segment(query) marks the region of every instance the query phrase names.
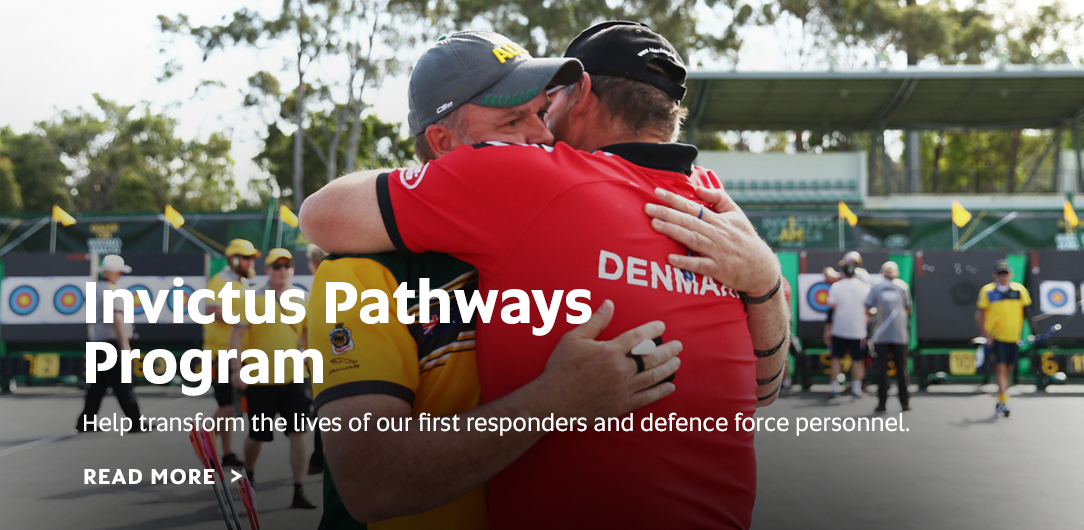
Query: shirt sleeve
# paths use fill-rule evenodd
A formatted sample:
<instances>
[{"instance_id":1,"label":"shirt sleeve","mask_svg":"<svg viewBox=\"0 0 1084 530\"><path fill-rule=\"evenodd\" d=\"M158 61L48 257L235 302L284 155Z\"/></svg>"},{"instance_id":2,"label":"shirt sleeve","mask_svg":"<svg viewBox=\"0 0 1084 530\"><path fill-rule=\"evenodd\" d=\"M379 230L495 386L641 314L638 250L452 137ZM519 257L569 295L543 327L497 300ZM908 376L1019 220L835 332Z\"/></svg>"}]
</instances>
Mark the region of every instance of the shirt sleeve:
<instances>
[{"instance_id":1,"label":"shirt sleeve","mask_svg":"<svg viewBox=\"0 0 1084 530\"><path fill-rule=\"evenodd\" d=\"M1024 306L1030 306L1032 303L1029 292L1024 286L1020 285L1019 284L1019 288L1021 293L1021 301Z\"/></svg>"},{"instance_id":2,"label":"shirt sleeve","mask_svg":"<svg viewBox=\"0 0 1084 530\"><path fill-rule=\"evenodd\" d=\"M534 146L508 145L482 145L462 147L420 167L399 170L380 176L377 181L378 202L387 232L398 250L419 253L430 251L446 253L485 269L486 258L498 258L514 246L524 231L552 199L569 189L569 174L575 172L575 154L566 146L558 150Z\"/></svg>"},{"instance_id":3,"label":"shirt sleeve","mask_svg":"<svg viewBox=\"0 0 1084 530\"><path fill-rule=\"evenodd\" d=\"M308 305L314 311L309 313L309 347L321 351L323 359L323 381L313 384L316 408L336 399L363 394L382 394L400 398L412 405L419 385L418 353L417 346L407 326L398 321L393 295L398 283L392 272L379 262L366 258L324 259L317 273ZM342 282L351 284L358 292L358 301L353 308L337 312L333 323L326 323L327 282ZM361 298L363 292L369 289L376 289L384 292L389 303L386 323L365 324L361 320L361 314L371 314L365 307L376 302L375 298Z\"/></svg>"},{"instance_id":4,"label":"shirt sleeve","mask_svg":"<svg viewBox=\"0 0 1084 530\"><path fill-rule=\"evenodd\" d=\"M992 288L992 284L988 284L981 289L978 296L977 304L977 308L983 310L987 308L989 304L988 295Z\"/></svg>"},{"instance_id":5,"label":"shirt sleeve","mask_svg":"<svg viewBox=\"0 0 1084 530\"><path fill-rule=\"evenodd\" d=\"M838 293L839 289L836 287L840 284L838 282L830 286L826 301L829 306L835 306L838 300Z\"/></svg>"}]
</instances>

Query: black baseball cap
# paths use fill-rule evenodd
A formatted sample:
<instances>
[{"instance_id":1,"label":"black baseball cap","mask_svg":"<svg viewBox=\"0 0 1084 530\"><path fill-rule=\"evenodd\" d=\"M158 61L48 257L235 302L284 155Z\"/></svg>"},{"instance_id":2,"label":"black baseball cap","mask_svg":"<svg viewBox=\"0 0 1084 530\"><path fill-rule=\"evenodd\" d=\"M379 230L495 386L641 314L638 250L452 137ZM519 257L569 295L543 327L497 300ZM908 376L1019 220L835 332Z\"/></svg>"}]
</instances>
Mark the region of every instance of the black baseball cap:
<instances>
[{"instance_id":1,"label":"black baseball cap","mask_svg":"<svg viewBox=\"0 0 1084 530\"><path fill-rule=\"evenodd\" d=\"M552 85L571 84L580 79L583 70L578 60L565 58L534 58L522 47L502 35L487 31L465 31L443 37L420 57L411 75L408 91L408 124L412 135L419 135L428 127L465 103L491 107L508 108L524 104Z\"/></svg>"},{"instance_id":2,"label":"black baseball cap","mask_svg":"<svg viewBox=\"0 0 1084 530\"><path fill-rule=\"evenodd\" d=\"M994 267L994 273L1007 272L1013 272L1013 271L1007 260L1003 259L995 262Z\"/></svg>"},{"instance_id":3,"label":"black baseball cap","mask_svg":"<svg viewBox=\"0 0 1084 530\"><path fill-rule=\"evenodd\" d=\"M686 68L681 57L671 43L661 35L654 32L645 24L626 21L610 21L597 24L585 30L574 39L565 52L565 57L578 59L589 74L628 78L649 84L661 90L676 101L681 101L685 95Z\"/></svg>"}]
</instances>

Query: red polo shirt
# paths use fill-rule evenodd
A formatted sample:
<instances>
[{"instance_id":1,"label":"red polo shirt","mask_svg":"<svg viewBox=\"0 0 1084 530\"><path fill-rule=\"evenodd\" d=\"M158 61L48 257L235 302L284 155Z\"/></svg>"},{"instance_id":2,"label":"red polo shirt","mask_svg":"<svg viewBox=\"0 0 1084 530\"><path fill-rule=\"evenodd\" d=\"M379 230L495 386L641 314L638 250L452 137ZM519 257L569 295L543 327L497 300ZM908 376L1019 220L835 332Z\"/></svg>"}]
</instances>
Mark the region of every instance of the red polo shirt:
<instances>
[{"instance_id":1,"label":"red polo shirt","mask_svg":"<svg viewBox=\"0 0 1084 530\"><path fill-rule=\"evenodd\" d=\"M691 167L696 148L677 144L619 144L589 154L560 143L553 147L488 144L462 147L426 165L381 176L378 182L380 205L389 234L401 250L446 252L478 267L481 291L540 290L549 305L556 291L589 290L592 309L608 298L615 302L614 319L601 340L657 318L668 325L663 340L680 340L684 346L674 394L635 412L634 432L595 432L591 422L586 432L550 433L489 483L491 528L550 528L554 524L577 528L748 528L756 491L753 434L734 430L734 414L753 415L756 401L755 362L744 307L736 292L699 275L687 275L667 264L667 254L687 252L685 248L651 229L643 205L656 200L656 186L694 199L693 184L719 186L714 174ZM574 327L565 321L565 313L576 314L559 299L557 324L546 336L534 336L532 328L543 323L533 300L529 324L507 324L500 320L500 296L491 322L477 325L477 360L484 402L500 398L539 376L561 336ZM670 415L729 419L728 432L643 432L640 419Z\"/></svg>"}]
</instances>

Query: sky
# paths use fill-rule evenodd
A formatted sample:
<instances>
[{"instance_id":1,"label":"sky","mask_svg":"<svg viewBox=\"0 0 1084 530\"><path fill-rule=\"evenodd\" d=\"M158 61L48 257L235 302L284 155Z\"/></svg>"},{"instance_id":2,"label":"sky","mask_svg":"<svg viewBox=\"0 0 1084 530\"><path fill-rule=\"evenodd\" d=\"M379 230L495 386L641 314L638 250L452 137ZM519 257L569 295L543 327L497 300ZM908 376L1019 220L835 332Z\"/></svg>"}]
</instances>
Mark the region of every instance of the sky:
<instances>
[{"instance_id":1,"label":"sky","mask_svg":"<svg viewBox=\"0 0 1084 530\"><path fill-rule=\"evenodd\" d=\"M29 131L36 122L52 118L59 109L94 108L93 93L126 105L148 100L158 110L165 109L180 121L180 136L204 138L212 132L228 131L233 141L237 176L241 183L264 174L250 160L260 149L258 133L264 128L260 116L241 107L241 91L249 74L258 70L283 71L282 59L290 54L289 47L260 50L236 48L214 54L204 63L195 44L185 39L166 40L158 30L156 15L186 13L194 24L211 24L240 7L255 5L272 12L280 2L276 0L251 1L229 0L201 1L159 0L33 1L0 0L0 89L0 126L9 126L19 133ZM794 38L792 28L756 28L743 34L745 41L738 63L738 69L781 70L794 62L783 54L780 40ZM401 77L387 80L376 94L367 95L377 115L388 122L406 121L406 79ZM185 65L184 72L162 84L156 80L168 59L176 59ZM194 87L203 79L223 80L226 88L213 88L194 93ZM1084 17L1084 0L1066 0L1070 12ZM1014 2L1020 10L1041 4L1034 1ZM1084 50L1075 57L1080 61Z\"/></svg>"}]
</instances>

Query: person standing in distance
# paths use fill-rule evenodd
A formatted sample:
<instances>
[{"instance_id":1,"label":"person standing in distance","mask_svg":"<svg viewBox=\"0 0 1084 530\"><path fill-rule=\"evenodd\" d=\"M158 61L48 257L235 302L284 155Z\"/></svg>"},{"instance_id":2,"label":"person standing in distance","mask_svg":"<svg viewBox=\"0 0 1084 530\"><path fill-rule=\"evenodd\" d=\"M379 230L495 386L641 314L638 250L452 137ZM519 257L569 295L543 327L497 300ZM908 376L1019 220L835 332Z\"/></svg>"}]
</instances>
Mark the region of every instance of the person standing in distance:
<instances>
[{"instance_id":1,"label":"person standing in distance","mask_svg":"<svg viewBox=\"0 0 1084 530\"><path fill-rule=\"evenodd\" d=\"M994 282L987 284L979 292L975 320L986 341L988 355L992 355L996 362L995 371L998 388L998 401L995 406L995 414L1002 414L1007 418L1011 410L1008 404L1008 395L1009 377L1018 359L1019 351L1018 341L1021 337L1024 318L1024 308L1032 304L1028 290L1022 285L1012 281L1013 271L1007 260L1002 259L995 262L993 273Z\"/></svg>"},{"instance_id":2,"label":"person standing in distance","mask_svg":"<svg viewBox=\"0 0 1084 530\"><path fill-rule=\"evenodd\" d=\"M213 317L215 321L204 325L204 336L203 349L211 351L211 360L214 396L218 405L214 414L215 418L225 418L232 417L234 413L234 396L232 386L228 383L219 383L216 371L218 351L229 349L229 341L233 326L225 321L223 317L221 300L217 295L228 283L235 290L242 291L249 287L249 281L255 274L255 259L261 255L250 241L243 239L235 239L230 242L225 251L228 266L216 274L208 281L207 288L215 293L215 298L207 301L205 314ZM222 440L222 452L221 465L231 467L243 467L244 463L236 457L232 444L232 433L226 428L218 433ZM240 297L234 303L234 313L240 314Z\"/></svg>"},{"instance_id":3,"label":"person standing in distance","mask_svg":"<svg viewBox=\"0 0 1084 530\"><path fill-rule=\"evenodd\" d=\"M304 440L304 418L309 414L310 404L303 381L294 381L294 364L292 359L279 360L277 350L307 349L306 323L288 324L283 322L283 316L294 316L279 303L286 290L291 289L294 270L292 255L288 249L278 248L270 250L265 261L268 283L254 291L254 307L265 308L265 297L274 297L273 314L266 315L268 322L250 325L245 314L231 332L230 347L239 351L254 349L267 353L269 366L279 366L282 361L284 379L282 383L269 382L248 385L240 379L240 366L237 359L231 359L231 382L234 387L246 391L250 424L260 421L262 417L274 418L276 414L287 419L286 433L290 446L289 458L294 487L292 508L316 509L305 496L303 490L303 479L307 470ZM258 431L252 427L244 445L245 467L250 480L254 477L255 464L262 448L262 443L273 441L273 430L265 426ZM305 304L303 299L300 303L303 309Z\"/></svg>"},{"instance_id":4,"label":"person standing in distance","mask_svg":"<svg viewBox=\"0 0 1084 530\"><path fill-rule=\"evenodd\" d=\"M874 326L869 340L873 345L876 355L875 359L878 389L878 405L874 412L881 413L886 411L889 383L888 379L889 355L893 357L895 365L899 400L903 411L910 411L907 367L908 363L909 327L909 317L912 308L909 288L906 283L899 279L899 267L894 261L887 261L880 267L884 280L872 287L866 300L868 316Z\"/></svg>"},{"instance_id":5,"label":"person standing in distance","mask_svg":"<svg viewBox=\"0 0 1084 530\"><path fill-rule=\"evenodd\" d=\"M109 342L118 352L131 349L132 325L123 323L123 310L119 305L114 307L112 323L105 323L104 303L105 293L119 289L116 284L125 273L132 273L132 268L126 264L121 256L112 254L104 257L100 267L100 278L96 284L96 324L89 324L89 341ZM77 431L96 430L91 422L99 409L107 388L112 387L124 414L133 422L133 432L140 432L140 410L133 391L133 383L122 382L122 367L118 356L118 361L108 370L98 373L96 382L90 385L85 396L84 408L76 426Z\"/></svg>"},{"instance_id":6,"label":"person standing in distance","mask_svg":"<svg viewBox=\"0 0 1084 530\"><path fill-rule=\"evenodd\" d=\"M853 256L846 256L839 262L842 278L830 287L827 301L829 306L824 332L824 340L831 350L831 387L829 395L830 399L838 397L840 392L838 377L842 367L841 360L848 352L851 357L851 394L854 399L862 398L862 382L865 376L865 349L863 343L867 336L867 327L868 323L865 305L871 287L855 277L858 265Z\"/></svg>"}]
</instances>

